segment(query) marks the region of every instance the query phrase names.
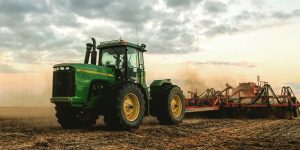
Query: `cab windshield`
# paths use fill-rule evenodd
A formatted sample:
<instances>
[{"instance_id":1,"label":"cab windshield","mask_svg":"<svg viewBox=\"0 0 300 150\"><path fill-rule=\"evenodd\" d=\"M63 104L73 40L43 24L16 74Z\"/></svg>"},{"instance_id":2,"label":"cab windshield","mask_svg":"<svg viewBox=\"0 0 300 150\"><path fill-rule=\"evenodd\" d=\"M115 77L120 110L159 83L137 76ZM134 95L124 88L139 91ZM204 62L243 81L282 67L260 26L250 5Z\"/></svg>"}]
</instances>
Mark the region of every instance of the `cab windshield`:
<instances>
[{"instance_id":1,"label":"cab windshield","mask_svg":"<svg viewBox=\"0 0 300 150\"><path fill-rule=\"evenodd\" d=\"M112 67L116 69L125 68L124 65L126 65L125 63L125 59L126 55L125 47L114 47L110 48L102 49L102 54L101 65L109 67Z\"/></svg>"}]
</instances>

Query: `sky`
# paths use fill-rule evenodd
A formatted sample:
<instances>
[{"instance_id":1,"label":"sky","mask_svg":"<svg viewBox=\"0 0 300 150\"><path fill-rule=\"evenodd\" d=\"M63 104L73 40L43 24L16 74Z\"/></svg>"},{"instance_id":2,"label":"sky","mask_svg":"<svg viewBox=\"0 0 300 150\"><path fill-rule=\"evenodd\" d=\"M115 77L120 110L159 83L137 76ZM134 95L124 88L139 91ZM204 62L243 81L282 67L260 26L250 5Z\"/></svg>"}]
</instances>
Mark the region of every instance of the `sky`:
<instances>
[{"instance_id":1,"label":"sky","mask_svg":"<svg viewBox=\"0 0 300 150\"><path fill-rule=\"evenodd\" d=\"M146 43L148 51L145 55L145 59L148 85L153 79L171 78L174 82L182 87L185 92L189 90L203 90L208 87L215 87L221 90L227 82L234 86L241 82L256 82L256 78L259 74L261 79L267 81L278 91L281 86L291 86L296 94L300 96L300 46L299 42L300 36L300 1L292 0L208 0L150 0L146 1L134 0L91 0L87 1L77 0L0 0L0 105L6 106L13 106L50 105L52 77L52 66L57 63L72 62L83 62L85 50L85 44L90 41L90 37L95 37L97 42L118 39L122 39L135 43Z\"/></svg>"}]
</instances>

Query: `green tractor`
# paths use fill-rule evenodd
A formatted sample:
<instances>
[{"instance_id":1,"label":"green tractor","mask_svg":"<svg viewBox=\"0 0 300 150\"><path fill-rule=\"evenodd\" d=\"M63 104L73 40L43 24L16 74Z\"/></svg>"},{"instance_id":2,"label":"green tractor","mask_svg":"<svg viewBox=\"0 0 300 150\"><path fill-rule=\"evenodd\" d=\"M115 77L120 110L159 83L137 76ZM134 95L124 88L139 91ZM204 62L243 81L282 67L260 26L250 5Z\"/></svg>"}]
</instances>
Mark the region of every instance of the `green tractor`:
<instances>
[{"instance_id":1,"label":"green tractor","mask_svg":"<svg viewBox=\"0 0 300 150\"><path fill-rule=\"evenodd\" d=\"M181 89L177 86L172 84L171 79L157 80L153 81L150 86L150 92L145 81L145 73L143 53L146 52L145 48L145 44L138 45L121 40L102 42L97 46L94 38L92 38L93 43L87 43L85 59L83 64L73 63L68 63L58 64L54 66L53 77L53 85L51 102L55 104L56 114L59 123L63 128L70 129L91 127L96 121L100 115L104 115L104 121L107 126L112 129L125 130L133 128L138 128L144 117L149 115L156 116L160 124L168 125L172 125L181 123L185 114L185 98Z\"/></svg>"}]
</instances>

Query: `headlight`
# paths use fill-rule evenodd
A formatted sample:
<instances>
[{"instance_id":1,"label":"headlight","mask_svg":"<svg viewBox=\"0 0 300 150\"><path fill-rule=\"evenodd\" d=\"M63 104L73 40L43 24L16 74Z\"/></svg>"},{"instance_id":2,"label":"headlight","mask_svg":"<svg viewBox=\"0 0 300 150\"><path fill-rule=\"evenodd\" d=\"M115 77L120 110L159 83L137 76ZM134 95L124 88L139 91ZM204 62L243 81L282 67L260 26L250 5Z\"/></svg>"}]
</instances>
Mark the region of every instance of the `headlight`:
<instances>
[{"instance_id":1,"label":"headlight","mask_svg":"<svg viewBox=\"0 0 300 150\"><path fill-rule=\"evenodd\" d=\"M54 67L54 71L62 71L67 70L65 71L71 70L71 67L67 66L66 67L62 66L63 67Z\"/></svg>"}]
</instances>

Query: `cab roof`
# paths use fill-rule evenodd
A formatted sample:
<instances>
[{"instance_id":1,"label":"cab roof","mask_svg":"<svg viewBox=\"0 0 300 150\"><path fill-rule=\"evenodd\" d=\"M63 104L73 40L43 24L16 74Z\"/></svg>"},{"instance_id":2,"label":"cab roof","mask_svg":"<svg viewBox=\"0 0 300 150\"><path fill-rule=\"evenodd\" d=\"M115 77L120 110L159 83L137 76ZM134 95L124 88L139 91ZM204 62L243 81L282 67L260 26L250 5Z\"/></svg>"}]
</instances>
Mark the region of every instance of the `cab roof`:
<instances>
[{"instance_id":1,"label":"cab roof","mask_svg":"<svg viewBox=\"0 0 300 150\"><path fill-rule=\"evenodd\" d=\"M129 46L135 48L136 48L140 51L145 52L146 50L145 51L145 46L144 44L140 45L135 44L119 39L121 40L116 40L101 42L100 43L97 47L97 49L101 49L106 48L120 46Z\"/></svg>"}]
</instances>

